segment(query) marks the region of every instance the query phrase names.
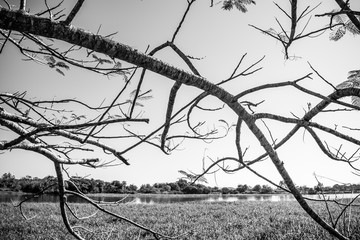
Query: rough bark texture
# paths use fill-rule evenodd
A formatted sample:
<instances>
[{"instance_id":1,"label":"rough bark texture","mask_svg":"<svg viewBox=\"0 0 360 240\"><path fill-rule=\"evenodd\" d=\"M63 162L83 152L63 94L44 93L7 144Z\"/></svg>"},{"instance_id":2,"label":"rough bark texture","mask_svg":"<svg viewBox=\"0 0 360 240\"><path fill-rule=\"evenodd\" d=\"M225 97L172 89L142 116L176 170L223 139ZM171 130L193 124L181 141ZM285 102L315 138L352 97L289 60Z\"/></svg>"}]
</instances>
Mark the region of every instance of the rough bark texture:
<instances>
[{"instance_id":1,"label":"rough bark texture","mask_svg":"<svg viewBox=\"0 0 360 240\"><path fill-rule=\"evenodd\" d=\"M80 240L84 240L84 239L74 232L72 226L71 228L71 224L69 223L66 211L66 203L65 186L62 172L62 168L61 164L60 164L55 161L54 164L57 177L58 184L59 188L59 201L60 209L63 221L65 226L71 235L72 234L76 239Z\"/></svg>"},{"instance_id":2,"label":"rough bark texture","mask_svg":"<svg viewBox=\"0 0 360 240\"><path fill-rule=\"evenodd\" d=\"M37 17L32 15L24 14L18 11L12 11L4 8L0 8L0 27L1 29L18 31L55 39L61 40L71 44L75 44L107 55L147 69L167 77L173 80L179 81L185 84L198 87L205 91L215 92L219 90L203 78L194 75L182 70L169 65L157 59L140 52L126 45L122 44L73 26L71 24L70 26L44 18ZM219 91L222 97L230 97L225 95L224 91Z\"/></svg>"}]
</instances>

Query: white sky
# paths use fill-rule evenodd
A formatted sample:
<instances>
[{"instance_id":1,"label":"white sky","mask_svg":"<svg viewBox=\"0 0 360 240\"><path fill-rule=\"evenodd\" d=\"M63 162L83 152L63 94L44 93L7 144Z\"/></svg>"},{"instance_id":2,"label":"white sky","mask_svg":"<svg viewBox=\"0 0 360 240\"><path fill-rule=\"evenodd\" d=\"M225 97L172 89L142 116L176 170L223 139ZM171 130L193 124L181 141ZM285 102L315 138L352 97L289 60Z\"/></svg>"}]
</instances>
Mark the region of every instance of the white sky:
<instances>
[{"instance_id":1,"label":"white sky","mask_svg":"<svg viewBox=\"0 0 360 240\"><path fill-rule=\"evenodd\" d=\"M294 80L311 72L307 60L330 82L336 85L346 80L348 71L360 69L358 58L360 54L359 37L348 34L338 42L328 41L329 31L316 38L307 38L294 43L290 50L290 55L298 56L297 60L284 60L281 44L248 26L252 24L263 29L278 28L274 16L278 17L285 27L289 27L287 20L271 1L257 1L257 5L249 7L249 12L245 14L235 10L229 12L221 10L220 5L210 8L210 1L199 1L194 4L175 42L180 49L187 54L204 59L193 62L202 75L213 82L217 82L229 76L243 54L248 53L240 70L244 69L265 55L265 59L260 65L263 70L249 77L241 78L224 88L235 94L248 88L266 83ZM73 22L75 26L94 32L101 26L100 34L118 33L113 39L144 52L149 44L151 49L170 39L186 7L186 1L146 0L124 0L119 1L87 1ZM27 91L27 96L35 99L64 98L75 98L97 106L105 97L108 104L122 87L123 80L119 78L108 78L73 67L64 77L46 66L24 60L16 48L9 43L0 56L0 86L2 92ZM158 150L146 145L124 156L130 160L131 166L123 166L94 170L78 167L70 167L70 174L82 176L90 174L90 177L106 180L119 180L137 184L176 181L180 176L177 170L189 170L197 173L201 172L203 154L212 158L236 156L233 131L229 138L209 145L194 141L186 141L180 151L175 151L168 157ZM334 162L326 158L314 144L309 134L304 135L302 130L278 152L297 185L316 186L314 173L344 182L360 183L359 177L353 175L347 164ZM310 101L313 106L320 101L289 88L258 92L245 99L257 102L266 99L265 103L255 110L282 114L291 118L290 111L300 117ZM52 162L36 154L17 150L0 155L0 174L10 172L19 178L28 175L42 177L54 174ZM151 119L151 123L144 129L139 125L139 130L149 130L160 125L166 109L166 100L173 82L149 72L144 85L144 90L152 89L154 98L147 101L143 116ZM263 184L266 183L246 171L242 171L232 175L216 174L216 183L213 176L207 176L211 186L236 186L240 184ZM357 128L359 114L345 114L335 118L328 112L315 120L331 126L339 120ZM326 95L331 93L332 89L313 74L313 80L306 80L303 85ZM269 160L256 166L258 171L278 183L280 178ZM185 66L170 51L166 50L156 55L159 59L179 67ZM269 123L275 138L281 139L292 126ZM190 100L198 91L185 87L180 92L177 107ZM256 141L247 134L242 141L243 147L252 146L249 153L249 159L258 154ZM234 115L227 110L210 115L214 122L220 119L225 119L230 123L236 122ZM313 30L328 23L328 19L312 17L307 31ZM337 7L334 1L325 1L315 12L319 14L330 11ZM309 4L314 7L319 1L303 1L299 5L300 12ZM40 1L28 1L33 12L37 9ZM210 98L203 104L221 106L216 100ZM283 0L276 2L287 10L288 1ZM360 10L360 3L353 0L353 10ZM123 142L113 142L122 150ZM336 184L320 178L326 184Z\"/></svg>"}]
</instances>

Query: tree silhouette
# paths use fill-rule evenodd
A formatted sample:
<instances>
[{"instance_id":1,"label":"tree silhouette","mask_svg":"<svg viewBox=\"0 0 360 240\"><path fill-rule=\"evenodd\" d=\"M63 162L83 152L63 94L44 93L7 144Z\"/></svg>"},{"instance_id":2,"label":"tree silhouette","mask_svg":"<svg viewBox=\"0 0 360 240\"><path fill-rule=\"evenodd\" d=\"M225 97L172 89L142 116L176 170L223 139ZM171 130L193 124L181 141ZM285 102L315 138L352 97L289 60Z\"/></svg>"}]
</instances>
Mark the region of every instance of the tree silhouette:
<instances>
[{"instance_id":1,"label":"tree silhouette","mask_svg":"<svg viewBox=\"0 0 360 240\"><path fill-rule=\"evenodd\" d=\"M310 65L316 75L333 88L333 92L327 95L312 91L299 85L304 81L311 79L312 72L295 80L261 85L234 93L226 89L226 83L233 81L241 76L248 76L260 70L257 66L263 58L253 63L240 73L239 68L246 55L242 56L230 77L218 82L214 83L203 77L193 64L192 58L184 53L175 42L191 7L196 0L187 1L187 7L171 39L150 50L147 54L122 43L111 40L111 35L104 36L86 31L70 24L81 8L84 1L79 0L69 14L64 15L60 9L61 4L44 10L38 13L26 12L26 1L21 0L19 9L13 10L9 4L4 7L0 6L0 33L2 37L2 48L10 43L18 48L23 55L31 60L41 62L58 73L66 76L66 70L76 67L106 75L118 75L125 81L118 95L109 106L94 107L74 99L34 101L27 98L26 93L0 93L0 125L17 136L10 140L5 139L0 142L0 150L22 149L43 155L53 162L57 177L61 213L65 226L72 235L78 239L83 239L80 232L69 220L68 214L76 215L66 201L66 196L74 195L82 198L99 210L149 232L157 239L168 237L117 214L111 213L80 191L75 178L67 176L66 165L78 165L94 168L110 166L116 162L129 165L129 161L123 155L143 144L149 144L167 154L181 146L182 141L190 139L207 142L232 137L229 132L234 129L235 133L233 140L237 152L236 156L218 158L205 167L201 174L181 172L193 181L204 180L205 174L220 170L229 173L247 169L273 185L291 193L310 217L331 234L340 239L347 239L351 236L340 231L336 223L330 224L313 210L293 181L277 151L301 129L309 133L320 149L328 158L348 164L354 171L358 171L355 164L358 159L358 149L348 155L339 147L331 148L318 132L326 133L338 139L359 146L360 141L355 137L313 121L315 117L324 111L329 111L328 106L340 106L349 110L359 111L358 100L350 104L339 100L347 96L360 97L360 90L355 85L358 72L351 71L347 82L336 88L326 80ZM325 30L338 27L332 40L339 40L344 33L344 28L355 34L360 30L358 22L358 13L350 9L347 2L336 0L340 7L340 11L323 14L323 16L331 16L330 25L304 33L307 23L300 31L298 23L311 13L313 8L307 7L299 12L297 0L291 0L289 13L277 4L279 9L289 18L291 27L288 32L279 22L280 30L262 30L258 27L253 27L281 42L284 48L285 58L289 59L289 48L296 41L305 39ZM264 102L250 102L244 97L275 88L280 89L287 85L318 99L318 104L312 108L310 104L302 117L289 117L263 112L253 111ZM173 83L168 99L163 124L149 133L138 133L131 130L128 125L149 123L149 119L136 115L135 109L142 105L141 101L149 99L151 91L142 88L147 71L151 71L165 77ZM191 119L194 109L216 112L218 108L205 109L198 104L210 96L215 98L235 114L235 119L230 120L219 119L219 126L203 131L204 122L193 123ZM286 184L286 189L252 169L252 165L259 164L269 158ZM248 158L242 146L244 129L249 130L261 146L264 153L253 159ZM170 49L187 66L190 72L156 59L153 55L165 49ZM179 91L186 85L201 91L199 95L192 99L176 112L174 106L179 97ZM265 122L269 120L280 123L293 124L293 128L280 141L273 138L273 132ZM135 144L123 149L116 148L107 144L105 138L137 140ZM126 101L119 101L119 97L124 95L139 68L143 69L136 88ZM102 150L105 155L110 155L117 160L102 161L97 157L75 158L76 154L92 153L94 149ZM253 1L223 1L223 8L229 10L234 6L242 12L246 11L245 5L256 3ZM123 124L124 135L105 135L107 127L115 124ZM333 16L346 14L351 23L338 21L332 25ZM172 134L171 129L185 124L188 130L179 134ZM59 39L69 45L63 50L57 45ZM82 53L84 57L73 58L72 52ZM338 108L331 112L342 114L343 109ZM63 139L52 145L50 139L59 139ZM62 104L68 104L66 109L58 107ZM230 162L235 163L236 167L228 167ZM149 186L144 186L140 189L149 190ZM85 108L83 112L76 111L79 108ZM119 184L114 184L115 188L119 189ZM190 184L189 191L194 190Z\"/></svg>"}]
</instances>

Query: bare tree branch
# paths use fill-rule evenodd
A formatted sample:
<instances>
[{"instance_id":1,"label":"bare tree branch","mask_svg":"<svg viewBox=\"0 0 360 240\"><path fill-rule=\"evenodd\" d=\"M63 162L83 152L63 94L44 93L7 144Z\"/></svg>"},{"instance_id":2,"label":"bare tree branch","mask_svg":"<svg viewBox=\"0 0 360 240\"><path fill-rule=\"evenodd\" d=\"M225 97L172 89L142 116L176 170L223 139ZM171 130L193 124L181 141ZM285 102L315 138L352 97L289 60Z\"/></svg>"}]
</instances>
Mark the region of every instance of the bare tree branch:
<instances>
[{"instance_id":1,"label":"bare tree branch","mask_svg":"<svg viewBox=\"0 0 360 240\"><path fill-rule=\"evenodd\" d=\"M78 0L76 4L70 13L67 17L65 21L63 21L63 24L68 25L70 24L80 9L85 0Z\"/></svg>"}]
</instances>

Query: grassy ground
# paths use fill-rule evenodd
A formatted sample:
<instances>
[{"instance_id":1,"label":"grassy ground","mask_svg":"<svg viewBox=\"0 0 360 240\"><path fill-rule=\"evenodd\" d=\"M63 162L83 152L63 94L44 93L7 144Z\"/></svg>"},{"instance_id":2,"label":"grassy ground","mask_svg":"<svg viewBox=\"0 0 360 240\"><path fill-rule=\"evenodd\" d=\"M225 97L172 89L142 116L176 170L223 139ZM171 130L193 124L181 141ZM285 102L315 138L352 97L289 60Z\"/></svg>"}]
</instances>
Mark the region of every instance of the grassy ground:
<instances>
[{"instance_id":1,"label":"grassy ground","mask_svg":"<svg viewBox=\"0 0 360 240\"><path fill-rule=\"evenodd\" d=\"M125 204L111 207L109 208L115 212L170 236L188 233L178 239L288 239L332 239L329 235L316 225L299 207L296 202L249 202L221 203L191 203L147 205ZM18 209L7 203L0 203L0 238L9 240L30 239L73 239L66 231L59 214L57 204L51 203L28 203L24 205L24 212L28 217L37 216L29 221L23 219ZM79 229L88 239L153 239L148 234L122 221L115 220L111 217L98 213L95 217L81 222L71 218L71 224L80 225L88 229L92 229L92 233ZM350 230L353 234L353 239L360 239L360 209L352 208ZM72 204L73 209L80 215L84 216L93 212L93 207L83 204ZM316 203L313 207L323 215L327 216L325 208ZM343 226L343 220L338 225ZM345 224L346 229L349 224ZM343 227L339 230L344 231Z\"/></svg>"}]
</instances>

